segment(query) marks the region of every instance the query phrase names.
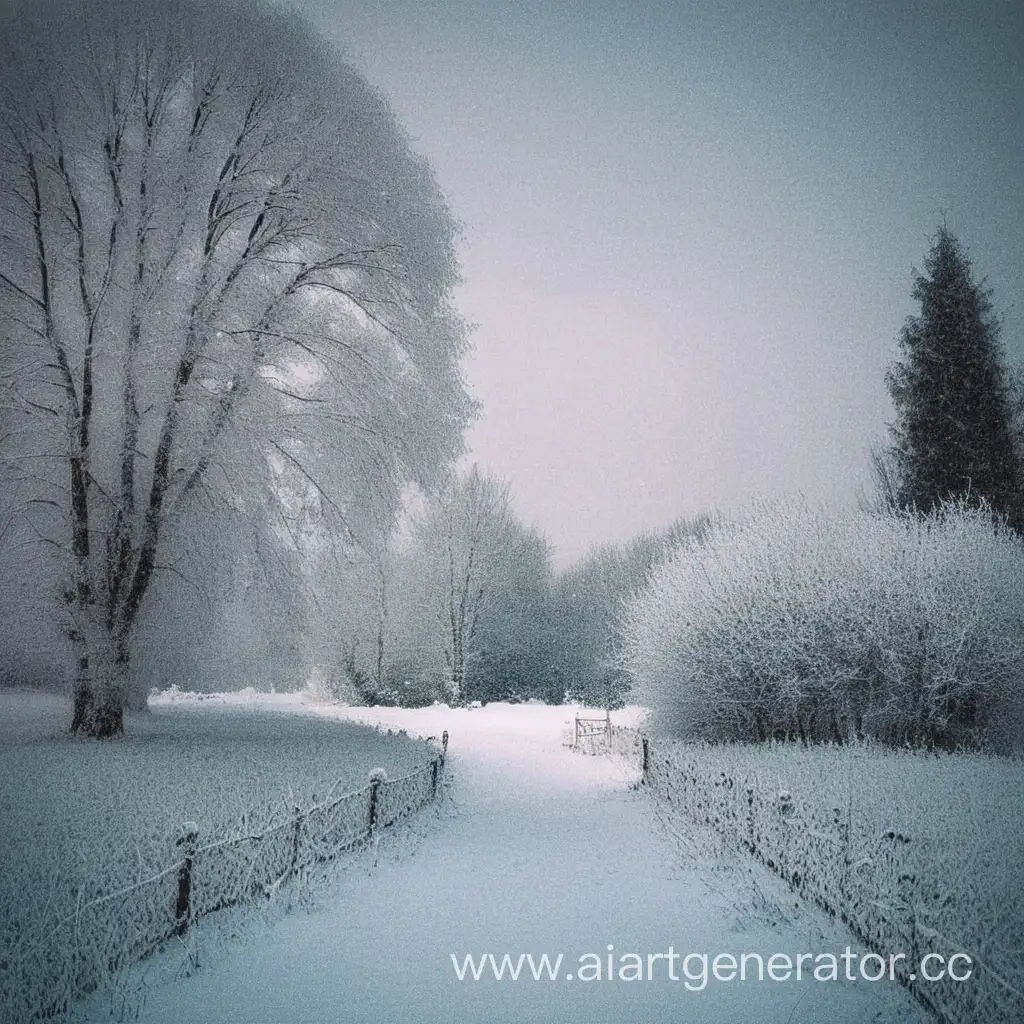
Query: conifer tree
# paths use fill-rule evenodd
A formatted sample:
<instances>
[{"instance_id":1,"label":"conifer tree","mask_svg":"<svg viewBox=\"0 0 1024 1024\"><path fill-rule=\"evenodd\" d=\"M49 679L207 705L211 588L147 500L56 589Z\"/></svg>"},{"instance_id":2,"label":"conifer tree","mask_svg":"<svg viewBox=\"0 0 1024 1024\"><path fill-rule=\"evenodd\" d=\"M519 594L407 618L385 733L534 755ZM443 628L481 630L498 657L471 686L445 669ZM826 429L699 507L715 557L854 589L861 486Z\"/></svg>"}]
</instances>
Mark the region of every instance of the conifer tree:
<instances>
[{"instance_id":1,"label":"conifer tree","mask_svg":"<svg viewBox=\"0 0 1024 1024\"><path fill-rule=\"evenodd\" d=\"M1020 531L1024 527L1020 459L1014 443L1010 389L999 340L999 321L993 311L990 291L973 279L970 259L954 235L944 225L938 232L925 263L925 273L915 275L913 296L920 304L920 315L909 317L898 338L903 356L887 373L887 385L898 415L891 427L898 504L928 512L942 502L958 496L986 502Z\"/></svg>"}]
</instances>

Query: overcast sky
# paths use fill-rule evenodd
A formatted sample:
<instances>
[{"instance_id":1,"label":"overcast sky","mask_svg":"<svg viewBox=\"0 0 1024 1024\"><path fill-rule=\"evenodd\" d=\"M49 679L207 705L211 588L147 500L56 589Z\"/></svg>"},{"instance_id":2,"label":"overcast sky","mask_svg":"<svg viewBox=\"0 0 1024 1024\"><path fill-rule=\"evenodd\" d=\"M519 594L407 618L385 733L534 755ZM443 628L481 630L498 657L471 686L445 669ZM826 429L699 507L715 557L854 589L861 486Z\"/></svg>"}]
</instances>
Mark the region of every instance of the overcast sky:
<instances>
[{"instance_id":1,"label":"overcast sky","mask_svg":"<svg viewBox=\"0 0 1024 1024\"><path fill-rule=\"evenodd\" d=\"M460 308L478 326L466 376L484 412L467 437L474 459L511 481L518 512L554 543L558 565L576 559L595 543L626 540L640 530L712 507L728 509L756 497L793 493L852 502L867 480L867 449L883 438L891 411L882 380L910 302L911 277L942 217L966 245L1005 317L1004 342L1011 360L1024 361L1024 8L1020 0L799 0L690 2L521 0L295 0L385 95L435 172L465 230Z\"/></svg>"}]
</instances>

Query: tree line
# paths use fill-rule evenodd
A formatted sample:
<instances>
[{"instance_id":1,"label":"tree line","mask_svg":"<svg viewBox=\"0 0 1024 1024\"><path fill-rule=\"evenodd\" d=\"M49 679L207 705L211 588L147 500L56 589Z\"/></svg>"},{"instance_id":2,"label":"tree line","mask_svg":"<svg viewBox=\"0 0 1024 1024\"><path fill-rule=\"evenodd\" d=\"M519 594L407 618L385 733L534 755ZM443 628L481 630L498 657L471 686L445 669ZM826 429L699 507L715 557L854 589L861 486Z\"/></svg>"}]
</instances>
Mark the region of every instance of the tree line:
<instances>
[{"instance_id":1,"label":"tree line","mask_svg":"<svg viewBox=\"0 0 1024 1024\"><path fill-rule=\"evenodd\" d=\"M369 704L423 705L438 701L453 703L537 700L559 704L568 699L602 707L622 707L631 685L618 662L618 618L627 597L643 587L651 567L686 537L699 535L707 519L676 522L663 531L645 533L624 546L605 545L560 573L553 568L551 547L539 532L523 524L514 512L509 485L474 465L433 497L421 497L416 510L383 553L363 559L357 572L341 588L347 591L352 614L345 620L342 646L325 645L311 673L324 693ZM363 599L350 601L357 578L361 581ZM334 629L341 623L334 612L329 617Z\"/></svg>"}]
</instances>

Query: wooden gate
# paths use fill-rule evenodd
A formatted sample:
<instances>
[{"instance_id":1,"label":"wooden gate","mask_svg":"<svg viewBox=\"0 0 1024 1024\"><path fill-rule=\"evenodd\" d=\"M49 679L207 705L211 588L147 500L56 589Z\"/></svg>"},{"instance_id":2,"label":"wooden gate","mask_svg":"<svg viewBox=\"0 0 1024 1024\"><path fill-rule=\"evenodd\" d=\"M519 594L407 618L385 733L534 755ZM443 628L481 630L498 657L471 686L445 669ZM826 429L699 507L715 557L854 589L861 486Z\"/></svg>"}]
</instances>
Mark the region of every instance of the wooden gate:
<instances>
[{"instance_id":1,"label":"wooden gate","mask_svg":"<svg viewBox=\"0 0 1024 1024\"><path fill-rule=\"evenodd\" d=\"M607 745L610 738L610 712L606 711L604 717L587 717L577 714L575 718L574 745L578 749L581 745L581 741L587 741L590 745L603 741Z\"/></svg>"}]
</instances>

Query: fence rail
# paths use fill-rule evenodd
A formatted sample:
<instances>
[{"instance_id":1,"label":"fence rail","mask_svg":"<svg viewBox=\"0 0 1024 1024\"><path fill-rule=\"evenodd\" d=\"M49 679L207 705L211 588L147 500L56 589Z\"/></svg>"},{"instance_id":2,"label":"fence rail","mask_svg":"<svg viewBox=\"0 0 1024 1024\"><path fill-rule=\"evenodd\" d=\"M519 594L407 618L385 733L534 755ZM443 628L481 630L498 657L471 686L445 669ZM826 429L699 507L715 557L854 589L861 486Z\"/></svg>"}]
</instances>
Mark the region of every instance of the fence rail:
<instances>
[{"instance_id":1,"label":"fence rail","mask_svg":"<svg viewBox=\"0 0 1024 1024\"><path fill-rule=\"evenodd\" d=\"M936 902L934 884L910 857L911 837L894 830L874 836L851 810L817 808L782 789L767 793L756 778L707 772L695 759L663 752L641 730L612 726L609 735L596 748L634 756L642 771L642 783L652 792L696 822L710 828L731 846L748 852L790 885L799 895L841 920L868 949L885 957L890 953L905 952L906 961L896 961L896 978L944 1024L980 1024L984 1022L1024 1021L1024 999L1010 965L991 963L946 933L953 930L933 912ZM968 982L929 982L914 975L920 958L930 952L941 954L946 963L955 952L970 955L974 974Z\"/></svg>"},{"instance_id":2,"label":"fence rail","mask_svg":"<svg viewBox=\"0 0 1024 1024\"><path fill-rule=\"evenodd\" d=\"M287 880L375 838L379 833L439 796L449 736L445 730L439 754L422 767L392 780L380 768L373 771L365 788L326 799L308 808L295 807L288 819L261 832L215 839L203 844L198 826L190 822L183 824L178 842L180 858L139 882L79 904L42 935L23 939L0 951L0 1020L25 1023L61 1019L79 998L95 990L108 976L149 956L168 940L185 934L197 920L222 909L273 895Z\"/></svg>"}]
</instances>

